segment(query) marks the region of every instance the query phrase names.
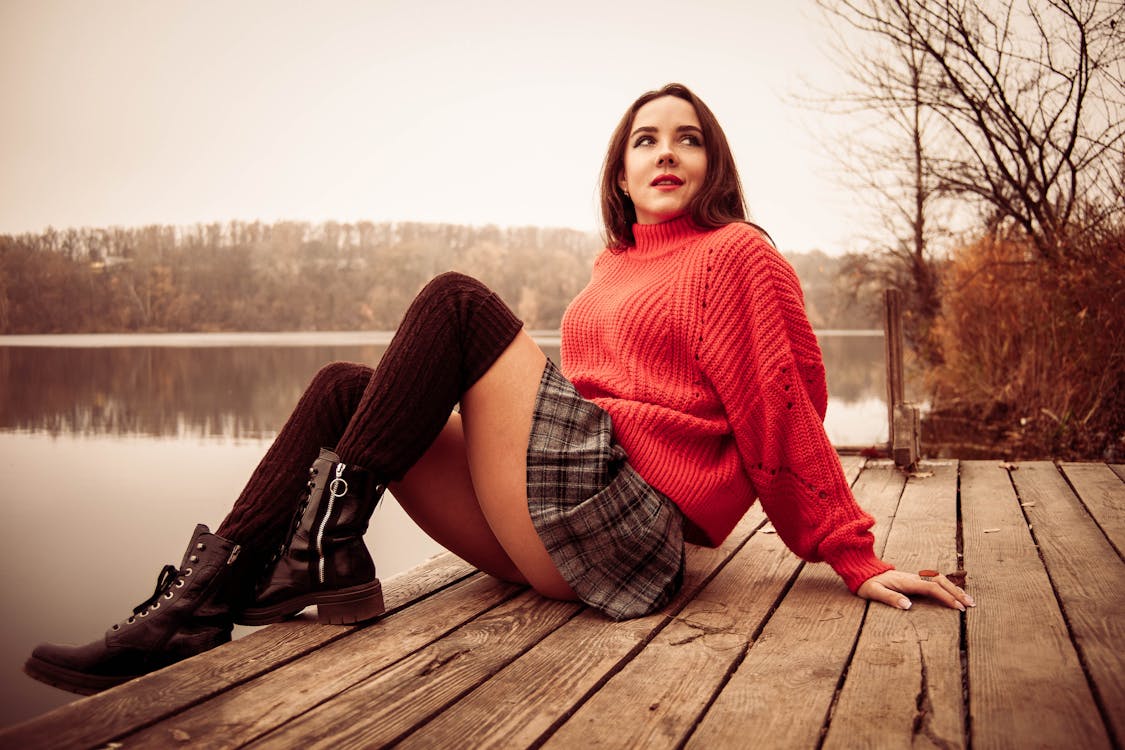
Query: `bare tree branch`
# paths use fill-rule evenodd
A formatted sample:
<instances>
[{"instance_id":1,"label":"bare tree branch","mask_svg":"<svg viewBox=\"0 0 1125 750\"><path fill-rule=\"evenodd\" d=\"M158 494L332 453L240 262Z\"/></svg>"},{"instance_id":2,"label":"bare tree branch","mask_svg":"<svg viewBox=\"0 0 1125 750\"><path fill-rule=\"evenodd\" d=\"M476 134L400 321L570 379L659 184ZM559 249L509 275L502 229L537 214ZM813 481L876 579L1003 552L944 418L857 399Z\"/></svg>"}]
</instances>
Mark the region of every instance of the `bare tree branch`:
<instances>
[{"instance_id":1,"label":"bare tree branch","mask_svg":"<svg viewBox=\"0 0 1125 750\"><path fill-rule=\"evenodd\" d=\"M915 155L899 175L898 186L927 183L931 196L971 204L991 223L1011 223L1023 229L1044 259L1058 261L1067 253L1068 241L1088 231L1082 221L1122 212L1119 165L1125 157L1125 3L1101 0L817 0L824 9L868 41L864 50L850 49L841 61L857 89L844 97L855 112L867 108L884 114ZM1098 207L1094 210L1075 210L1086 203ZM916 199L910 215L917 217L919 205ZM924 229L925 220L908 222Z\"/></svg>"}]
</instances>

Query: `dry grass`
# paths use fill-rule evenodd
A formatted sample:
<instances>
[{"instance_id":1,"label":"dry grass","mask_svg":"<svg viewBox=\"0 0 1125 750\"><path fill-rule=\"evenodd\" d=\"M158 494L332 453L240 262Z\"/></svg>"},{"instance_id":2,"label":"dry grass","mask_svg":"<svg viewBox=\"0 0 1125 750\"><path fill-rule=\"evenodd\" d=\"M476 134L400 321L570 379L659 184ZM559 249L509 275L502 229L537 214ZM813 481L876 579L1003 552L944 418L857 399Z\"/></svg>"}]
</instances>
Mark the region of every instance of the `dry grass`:
<instances>
[{"instance_id":1,"label":"dry grass","mask_svg":"<svg viewBox=\"0 0 1125 750\"><path fill-rule=\"evenodd\" d=\"M933 330L934 341L944 356L944 363L931 370L929 386L936 397L923 439L944 454L967 456L984 447L1013 458L1035 457L1125 459L1125 232L1120 227L1071 251L1065 259L1051 264L1037 257L1027 241L993 234L956 251L945 271L942 311Z\"/></svg>"}]
</instances>

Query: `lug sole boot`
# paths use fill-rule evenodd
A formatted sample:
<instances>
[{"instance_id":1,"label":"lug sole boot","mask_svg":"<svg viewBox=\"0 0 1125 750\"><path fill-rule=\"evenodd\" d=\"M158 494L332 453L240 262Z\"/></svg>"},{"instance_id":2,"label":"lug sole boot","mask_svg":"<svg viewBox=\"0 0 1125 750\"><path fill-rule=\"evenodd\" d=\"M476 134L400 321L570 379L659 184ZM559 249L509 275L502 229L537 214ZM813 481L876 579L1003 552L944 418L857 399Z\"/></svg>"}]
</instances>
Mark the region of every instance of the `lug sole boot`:
<instances>
[{"instance_id":1,"label":"lug sole boot","mask_svg":"<svg viewBox=\"0 0 1125 750\"><path fill-rule=\"evenodd\" d=\"M316 605L319 623L348 624L374 618L385 611L381 585L376 575L375 567L363 538L371 516L386 487L377 483L371 473L359 467L341 463L335 453L324 448L310 469L309 491L296 514L288 536L268 568L252 602L235 616L240 625L262 625L281 621L312 605Z\"/></svg>"},{"instance_id":2,"label":"lug sole boot","mask_svg":"<svg viewBox=\"0 0 1125 750\"><path fill-rule=\"evenodd\" d=\"M133 615L107 629L103 638L82 646L43 644L36 647L24 667L24 672L33 678L62 689L81 694L94 694L230 641L233 617L224 586L241 548L237 544L210 533L205 525L197 525L179 569L167 564L162 570L152 596L133 609Z\"/></svg>"}]
</instances>

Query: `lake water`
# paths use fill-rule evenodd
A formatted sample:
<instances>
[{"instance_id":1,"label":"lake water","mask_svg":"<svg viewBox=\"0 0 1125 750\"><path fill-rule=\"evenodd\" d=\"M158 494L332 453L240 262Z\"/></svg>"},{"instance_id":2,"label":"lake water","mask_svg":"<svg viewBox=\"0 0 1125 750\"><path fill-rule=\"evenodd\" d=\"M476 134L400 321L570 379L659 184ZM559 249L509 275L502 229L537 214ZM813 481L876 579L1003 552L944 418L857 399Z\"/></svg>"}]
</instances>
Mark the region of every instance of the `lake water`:
<instances>
[{"instance_id":1,"label":"lake water","mask_svg":"<svg viewBox=\"0 0 1125 750\"><path fill-rule=\"evenodd\" d=\"M336 359L376 363L391 334L367 333L100 335L0 337L0 507L5 517L0 548L0 594L5 604L4 635L0 650L0 726L18 722L78 697L24 677L20 667L31 649L42 640L84 644L130 613L132 607L149 596L162 564L178 563L196 522L216 528L312 375L325 363ZM887 440L882 335L827 332L821 336L832 396L825 425L837 446L868 446ZM382 577L404 572L442 550L412 525L390 496L377 509L366 539ZM546 331L535 336L551 358L558 359L558 337ZM251 629L235 628L237 638Z\"/></svg>"}]
</instances>

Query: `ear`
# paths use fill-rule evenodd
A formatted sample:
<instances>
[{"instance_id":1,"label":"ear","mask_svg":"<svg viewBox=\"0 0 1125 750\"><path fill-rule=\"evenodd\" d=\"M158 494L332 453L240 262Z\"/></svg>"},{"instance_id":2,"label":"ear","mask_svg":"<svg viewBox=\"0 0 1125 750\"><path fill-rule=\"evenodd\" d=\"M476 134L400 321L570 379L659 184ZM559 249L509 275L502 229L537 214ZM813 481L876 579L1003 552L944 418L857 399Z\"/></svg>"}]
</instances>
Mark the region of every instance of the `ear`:
<instances>
[{"instance_id":1,"label":"ear","mask_svg":"<svg viewBox=\"0 0 1125 750\"><path fill-rule=\"evenodd\" d=\"M624 171L619 172L617 183L622 192L627 196L629 195L628 188L627 180L625 180Z\"/></svg>"}]
</instances>

